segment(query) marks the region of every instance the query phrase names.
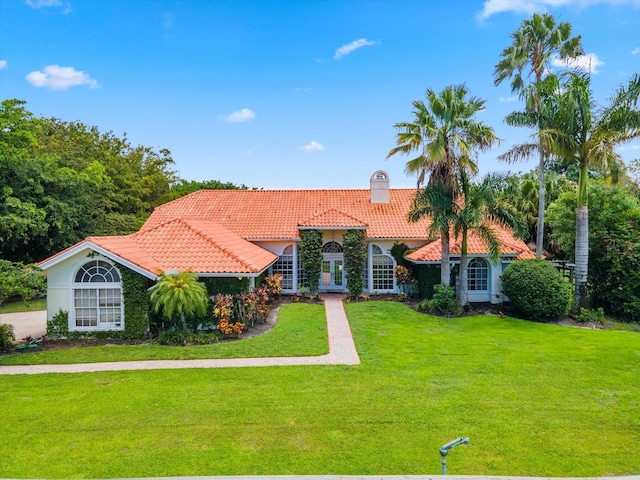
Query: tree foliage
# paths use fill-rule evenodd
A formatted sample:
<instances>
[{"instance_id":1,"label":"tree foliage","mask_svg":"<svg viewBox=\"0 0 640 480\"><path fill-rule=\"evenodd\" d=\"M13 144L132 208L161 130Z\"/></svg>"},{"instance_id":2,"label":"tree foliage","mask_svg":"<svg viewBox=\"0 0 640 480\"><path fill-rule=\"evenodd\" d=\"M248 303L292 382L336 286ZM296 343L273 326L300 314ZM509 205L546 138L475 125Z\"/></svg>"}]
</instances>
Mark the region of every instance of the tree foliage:
<instances>
[{"instance_id":1,"label":"tree foliage","mask_svg":"<svg viewBox=\"0 0 640 480\"><path fill-rule=\"evenodd\" d=\"M589 185L590 214L589 219L589 248L590 266L588 279L590 303L595 307L603 307L607 312L625 320L640 320L640 201L628 191L620 187L614 188L599 180ZM562 253L568 258L572 259L574 255L576 231L574 225L577 197L576 192L567 192L550 206L548 219L556 242L563 249Z\"/></svg>"},{"instance_id":2,"label":"tree foliage","mask_svg":"<svg viewBox=\"0 0 640 480\"><path fill-rule=\"evenodd\" d=\"M37 118L27 110L25 101L10 99L0 103L0 257L13 261L31 262L41 260L91 235L116 235L132 233L138 229L157 205L202 188L240 188L232 184L215 181L205 182L188 182L178 179L173 169L173 160L168 150L132 145L124 134L121 138L112 132L102 133L95 127L89 127L80 122L69 122L54 118Z\"/></svg>"},{"instance_id":3,"label":"tree foliage","mask_svg":"<svg viewBox=\"0 0 640 480\"><path fill-rule=\"evenodd\" d=\"M179 318L183 330L187 331L186 317L205 315L209 304L209 299L205 285L199 282L195 273L185 271L174 274L162 273L161 277L151 289L151 304L154 312L162 314L163 318L170 322L174 322Z\"/></svg>"},{"instance_id":4,"label":"tree foliage","mask_svg":"<svg viewBox=\"0 0 640 480\"><path fill-rule=\"evenodd\" d=\"M18 297L24 301L29 301L36 298L43 297L46 291L46 284L44 274L33 265L25 265L21 263L13 263L9 261L0 259L0 305L4 304L5 301L13 297Z\"/></svg>"},{"instance_id":5,"label":"tree foliage","mask_svg":"<svg viewBox=\"0 0 640 480\"><path fill-rule=\"evenodd\" d=\"M405 173L418 175L417 188L429 177L428 186L438 189L440 194L447 194L452 200L459 192L458 184L459 172L465 172L473 176L479 170L474 160L477 152L489 149L498 139L492 128L476 120L475 115L484 109L485 100L470 95L469 89L464 85L449 85L440 92L436 92L430 88L426 91L426 103L420 100L414 101L413 119L409 122L400 122L393 125L398 131L396 138L396 145L387 155L387 159L399 153L406 155L417 152L418 156L406 163ZM445 201L440 205L423 203L434 219L432 231L437 228L441 239L441 284L449 285L450 278L449 242L450 204ZM417 221L420 217L415 209L409 217L411 221Z\"/></svg>"}]
</instances>

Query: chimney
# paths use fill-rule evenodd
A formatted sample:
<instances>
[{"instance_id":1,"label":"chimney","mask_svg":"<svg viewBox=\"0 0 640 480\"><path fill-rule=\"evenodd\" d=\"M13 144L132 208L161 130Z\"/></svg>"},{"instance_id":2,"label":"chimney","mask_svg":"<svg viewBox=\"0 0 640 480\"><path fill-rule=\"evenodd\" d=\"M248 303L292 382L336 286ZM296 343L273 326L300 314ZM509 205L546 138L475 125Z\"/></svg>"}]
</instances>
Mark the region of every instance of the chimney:
<instances>
[{"instance_id":1,"label":"chimney","mask_svg":"<svg viewBox=\"0 0 640 480\"><path fill-rule=\"evenodd\" d=\"M370 182L370 202L373 204L389 204L389 178L386 172L379 170L372 175Z\"/></svg>"}]
</instances>

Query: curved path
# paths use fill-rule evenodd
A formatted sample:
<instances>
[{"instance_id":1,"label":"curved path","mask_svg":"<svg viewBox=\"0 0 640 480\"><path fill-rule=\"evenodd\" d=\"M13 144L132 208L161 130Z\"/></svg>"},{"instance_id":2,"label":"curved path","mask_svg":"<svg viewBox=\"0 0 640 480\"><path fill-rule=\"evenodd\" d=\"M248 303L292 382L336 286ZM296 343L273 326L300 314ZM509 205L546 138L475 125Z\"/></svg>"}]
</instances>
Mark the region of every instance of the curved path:
<instances>
[{"instance_id":1,"label":"curved path","mask_svg":"<svg viewBox=\"0 0 640 480\"><path fill-rule=\"evenodd\" d=\"M276 357L254 358L175 360L160 360L67 364L0 366L0 375L64 373L162 369L214 368L308 365L356 365L360 363L349 325L340 296L326 296L324 300L326 313L329 344L329 353L321 356L301 357Z\"/></svg>"}]
</instances>

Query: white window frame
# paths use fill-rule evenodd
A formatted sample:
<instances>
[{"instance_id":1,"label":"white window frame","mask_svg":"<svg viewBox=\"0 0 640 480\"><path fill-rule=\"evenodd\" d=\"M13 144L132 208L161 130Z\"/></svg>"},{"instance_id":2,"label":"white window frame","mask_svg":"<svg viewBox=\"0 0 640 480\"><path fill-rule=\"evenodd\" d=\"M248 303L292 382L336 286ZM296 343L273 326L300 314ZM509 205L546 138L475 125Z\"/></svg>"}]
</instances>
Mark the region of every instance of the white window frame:
<instances>
[{"instance_id":1,"label":"white window frame","mask_svg":"<svg viewBox=\"0 0 640 480\"><path fill-rule=\"evenodd\" d=\"M278 259L270 268L271 273L277 272L283 276L282 291L285 292L295 292L297 289L297 272L298 268L297 261L297 250L295 244L290 244L283 247ZM290 282L290 286L284 282Z\"/></svg>"},{"instance_id":2,"label":"white window frame","mask_svg":"<svg viewBox=\"0 0 640 480\"><path fill-rule=\"evenodd\" d=\"M385 249L380 246L372 243L369 257L370 265L369 271L370 279L369 285L371 293L385 293L394 292L396 289L395 268L396 264L395 260L391 255L387 254ZM385 260L385 269L377 268L376 259ZM378 270L382 270L383 275L377 278ZM380 285L382 281L384 284ZM380 252L379 254L376 249Z\"/></svg>"},{"instance_id":3,"label":"white window frame","mask_svg":"<svg viewBox=\"0 0 640 480\"><path fill-rule=\"evenodd\" d=\"M490 278L489 263L486 259L479 257L475 257L469 260L467 270L467 290L470 292L485 292L489 291L490 285ZM474 288L479 282L483 282L485 287L486 288ZM481 264L483 265L474 265L474 263Z\"/></svg>"}]
</instances>

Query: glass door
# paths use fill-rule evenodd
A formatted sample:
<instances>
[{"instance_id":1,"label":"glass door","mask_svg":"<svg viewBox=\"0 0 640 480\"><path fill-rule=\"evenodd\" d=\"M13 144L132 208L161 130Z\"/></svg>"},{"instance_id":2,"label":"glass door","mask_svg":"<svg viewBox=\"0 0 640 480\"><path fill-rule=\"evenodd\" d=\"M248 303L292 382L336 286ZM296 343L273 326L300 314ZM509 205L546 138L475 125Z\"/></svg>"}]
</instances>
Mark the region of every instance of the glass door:
<instances>
[{"instance_id":1,"label":"glass door","mask_svg":"<svg viewBox=\"0 0 640 480\"><path fill-rule=\"evenodd\" d=\"M333 258L325 258L322 263L322 267L321 280L320 284L322 289L333 289L344 290L344 276L343 259Z\"/></svg>"}]
</instances>

